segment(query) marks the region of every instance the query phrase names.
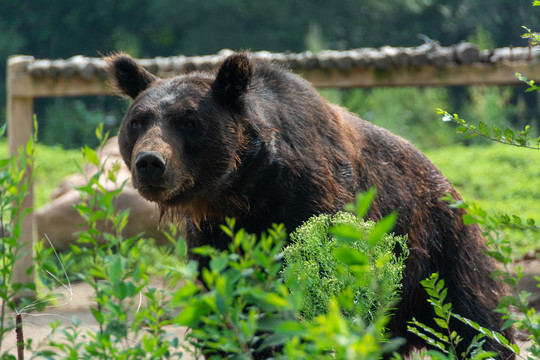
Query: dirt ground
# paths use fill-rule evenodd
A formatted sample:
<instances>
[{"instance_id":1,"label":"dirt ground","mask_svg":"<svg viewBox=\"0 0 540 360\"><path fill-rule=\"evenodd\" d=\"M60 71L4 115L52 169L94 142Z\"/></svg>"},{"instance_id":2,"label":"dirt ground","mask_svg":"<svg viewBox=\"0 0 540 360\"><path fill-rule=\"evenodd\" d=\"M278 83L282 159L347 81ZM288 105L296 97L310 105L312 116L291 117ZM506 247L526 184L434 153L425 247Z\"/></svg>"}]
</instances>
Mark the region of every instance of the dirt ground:
<instances>
[{"instance_id":1,"label":"dirt ground","mask_svg":"<svg viewBox=\"0 0 540 360\"><path fill-rule=\"evenodd\" d=\"M45 309L44 312L27 314L23 316L23 326L25 339L32 339L34 349L44 343L47 338L51 336L51 330L49 324L56 320L60 321L63 325L69 325L73 322L71 320L75 315L80 321L82 330L87 329L97 329L97 324L89 309L94 303L92 299L93 291L87 284L76 284L72 286L73 290L73 297L69 303L53 308ZM537 310L540 310L540 289L537 287L538 281L533 277L540 276L540 260L523 260L518 264L522 265L526 274L521 283L521 289L531 293L530 302ZM16 341L14 332L4 337L2 344L2 351L8 350L12 354L16 355ZM186 328L171 328L167 330L182 339L186 332ZM518 341L518 345L524 350L529 345L522 340ZM55 339L61 340L62 335L57 333L52 336ZM31 352L26 350L25 357L30 358ZM526 354L522 351L520 358L527 358ZM185 359L194 359L194 357L188 356L184 356ZM63 291L66 295L69 300L68 291ZM152 286L157 286L158 282L152 284Z\"/></svg>"},{"instance_id":2,"label":"dirt ground","mask_svg":"<svg viewBox=\"0 0 540 360\"><path fill-rule=\"evenodd\" d=\"M57 320L64 326L68 326L73 324L72 320L75 315L80 321L80 329L83 333L87 330L97 331L98 325L89 308L96 305L93 300L94 294L93 289L87 284L81 283L72 285L73 296L69 302L70 294L66 289L59 289L56 293L62 293L67 301L60 300L57 307L46 308L43 312L30 313L23 316L23 328L25 341L32 338L32 345L33 349L37 348L43 350L45 342L51 338L60 341L66 341L65 336L59 333L51 334L51 329L50 324ZM17 355L15 331L4 337L2 344L2 351L8 351L12 354ZM166 331L179 338L183 339L187 330L185 327L174 327L170 326ZM182 358L188 360L196 358L186 353ZM32 351L26 350L25 355L26 360L31 357ZM160 286L159 280L150 284L150 286L156 287ZM137 339L131 339L128 341L137 341Z\"/></svg>"}]
</instances>

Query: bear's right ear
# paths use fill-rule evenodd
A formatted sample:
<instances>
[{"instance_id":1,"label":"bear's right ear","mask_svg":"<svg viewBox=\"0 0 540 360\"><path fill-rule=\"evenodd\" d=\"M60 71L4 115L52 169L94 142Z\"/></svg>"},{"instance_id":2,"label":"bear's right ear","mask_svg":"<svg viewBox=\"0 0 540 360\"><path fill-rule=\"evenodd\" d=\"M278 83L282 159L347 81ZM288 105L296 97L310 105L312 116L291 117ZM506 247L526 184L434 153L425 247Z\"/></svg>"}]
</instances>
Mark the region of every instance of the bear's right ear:
<instances>
[{"instance_id":1,"label":"bear's right ear","mask_svg":"<svg viewBox=\"0 0 540 360\"><path fill-rule=\"evenodd\" d=\"M243 103L243 95L247 92L252 76L252 66L246 53L240 53L229 56L225 59L219 69L212 87L214 99L223 106L231 106L234 108L241 108Z\"/></svg>"},{"instance_id":2,"label":"bear's right ear","mask_svg":"<svg viewBox=\"0 0 540 360\"><path fill-rule=\"evenodd\" d=\"M133 58L126 54L118 54L105 58L107 65L107 72L113 80L116 87L123 93L134 99L142 92L149 87L151 83L157 80L157 78L141 66L135 62Z\"/></svg>"}]
</instances>

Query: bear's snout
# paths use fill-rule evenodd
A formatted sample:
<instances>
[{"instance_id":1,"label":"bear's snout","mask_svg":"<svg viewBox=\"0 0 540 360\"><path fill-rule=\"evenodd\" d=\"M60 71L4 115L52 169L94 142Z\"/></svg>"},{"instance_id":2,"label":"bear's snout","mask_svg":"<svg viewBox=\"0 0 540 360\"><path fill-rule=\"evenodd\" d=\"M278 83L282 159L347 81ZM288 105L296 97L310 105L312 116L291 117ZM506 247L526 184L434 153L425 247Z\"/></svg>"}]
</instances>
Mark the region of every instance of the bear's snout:
<instances>
[{"instance_id":1,"label":"bear's snout","mask_svg":"<svg viewBox=\"0 0 540 360\"><path fill-rule=\"evenodd\" d=\"M167 161L161 153L157 151L141 151L137 156L135 162L135 166L138 173L142 179L147 180L154 180L158 178L163 175L167 167Z\"/></svg>"}]
</instances>

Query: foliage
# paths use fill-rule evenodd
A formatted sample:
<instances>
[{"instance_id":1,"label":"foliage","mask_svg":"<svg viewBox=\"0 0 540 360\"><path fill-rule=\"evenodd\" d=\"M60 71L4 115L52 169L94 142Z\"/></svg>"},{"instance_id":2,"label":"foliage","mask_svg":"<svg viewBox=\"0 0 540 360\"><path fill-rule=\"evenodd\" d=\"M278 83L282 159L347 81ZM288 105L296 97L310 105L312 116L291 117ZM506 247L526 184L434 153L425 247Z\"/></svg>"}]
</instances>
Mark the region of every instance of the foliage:
<instances>
[{"instance_id":1,"label":"foliage","mask_svg":"<svg viewBox=\"0 0 540 360\"><path fill-rule=\"evenodd\" d=\"M454 207L459 207L468 210L463 220L467 224L479 224L487 240L488 254L502 264L502 269L496 271L493 275L508 285L511 290L510 294L502 299L497 309L506 321L504 327L513 326L527 333L532 341L531 346L528 350L536 357L540 356L540 333L539 329L540 321L540 316L529 301L530 293L519 290L519 283L524 275L523 266L515 264L515 248L514 239L506 235L505 229L515 230L528 235L538 248L540 228L533 219L523 219L517 215L491 215L476 203L456 202L449 196L444 199ZM540 279L537 275L536 279L540 284ZM512 310L512 306L516 311Z\"/></svg>"},{"instance_id":2,"label":"foliage","mask_svg":"<svg viewBox=\"0 0 540 360\"><path fill-rule=\"evenodd\" d=\"M23 200L27 193L32 179L27 172L32 166L35 155L35 145L36 133L32 138L27 141L26 146L10 157L0 160L0 294L0 355L2 355L2 339L7 332L13 330L15 325L8 315L8 312L14 312L18 314L23 311L29 300L22 297L29 291L34 291L36 286L32 283L15 283L13 274L16 262L29 251L26 243L21 242L21 221L32 209L23 209ZM0 136L4 135L6 127L5 125L0 128ZM33 268L24 269L28 273L33 271Z\"/></svg>"},{"instance_id":3,"label":"foliage","mask_svg":"<svg viewBox=\"0 0 540 360\"><path fill-rule=\"evenodd\" d=\"M337 2L302 2L297 0L257 3L246 0L228 1L222 0L194 1L155 0L150 2L138 0L120 2L99 0L98 10L90 3L74 3L66 0L26 2L15 0L3 0L0 4L0 30L3 36L0 40L0 63L5 64L10 55L25 54L51 59L82 55L95 57L117 51L124 51L138 57L214 54L224 48L239 50L266 50L279 52L329 49L347 49L388 45L397 46L416 46L422 44L417 34L424 34L447 45L468 39L483 47L526 46L529 39L520 40L521 25L539 23L539 13L528 11L528 2L491 1L487 7L482 1L464 0L450 0L443 3L431 0L389 0L382 2L360 2L353 0L341 0ZM42 140L54 145L58 141L66 147L94 146L94 138L88 135L95 126L94 116L100 116L103 122L113 112L118 119L117 103L100 99L95 102L63 99L41 100L36 103L36 111L41 121ZM440 102L434 106L428 104L422 109L404 113L405 121L401 116L384 118L380 121L390 124L390 128L406 128L399 133L424 148L446 142L450 138L432 124L424 123L436 139L431 140L420 132L413 121L430 116L423 109L436 107L449 108ZM462 111L468 100L463 100L453 91L451 98L456 112L472 117ZM0 120L6 117L5 88L0 86ZM0 82L5 83L5 66L0 68ZM283 14L295 14L295 21ZM415 102L416 96L410 96L409 101ZM537 104L539 99L529 100Z\"/></svg>"},{"instance_id":4,"label":"foliage","mask_svg":"<svg viewBox=\"0 0 540 360\"><path fill-rule=\"evenodd\" d=\"M507 214L491 215L475 202L455 201L449 193L444 199L453 207L467 209L463 219L464 224L478 224L482 228L483 234L487 241L487 254L502 264L502 268L495 271L492 275L509 286L512 292L501 300L496 310L502 314L504 321L503 330L513 326L527 333L532 345L527 349L530 353L529 358L536 358L540 356L540 349L538 345L540 340L540 316L529 302L530 293L526 291L519 291L518 286L524 275L523 268L519 265L511 266L515 256L513 240L508 234L516 234L503 231L510 229L530 236L532 243L536 246L534 250L538 250L538 235L540 230L534 219L523 220L520 216ZM444 342L447 346L433 340L434 345L447 354L456 355L454 345L460 341L459 337L449 331L449 317L453 316L478 330L481 336L485 336L497 341L519 354L519 349L510 343L499 334L483 328L469 320L451 313L451 305L443 303L446 292L443 288L444 284L437 284L437 277L433 276L423 284L431 298L431 302L438 317L437 324L444 329L448 329L448 336L436 332L421 324L415 323L416 328L412 331L426 338L428 333L436 339ZM479 121L478 126L472 125L460 118L457 114L451 115L443 110L438 110L443 116L443 121L450 121L458 124L457 133L466 133L470 136L481 136L494 142L535 150L540 149L540 138L535 139L530 137L530 128L527 124L524 130L517 133L507 127L503 133L496 125L492 124L491 131L486 122ZM529 85L528 91L540 91L532 80L528 80L520 74L516 74L517 78ZM527 28L528 33L524 36L538 42L538 37ZM536 0L533 5L538 6L540 2ZM540 283L540 277L536 276L536 280ZM422 329L424 334L419 333L418 329ZM446 350L450 345L451 351ZM479 344L474 344L477 349ZM512 178L517 177L509 174Z\"/></svg>"},{"instance_id":5,"label":"foliage","mask_svg":"<svg viewBox=\"0 0 540 360\"><path fill-rule=\"evenodd\" d=\"M38 208L49 201L51 195L63 178L69 175L76 173L78 169L77 160L82 160L79 150L67 150L58 145L50 146L45 145L38 142L36 145L35 158L33 163L34 167L34 199L35 207ZM8 157L8 147L5 139L0 139L0 157Z\"/></svg>"},{"instance_id":6,"label":"foliage","mask_svg":"<svg viewBox=\"0 0 540 360\"><path fill-rule=\"evenodd\" d=\"M105 126L108 131L118 126L118 118L122 117L118 114L115 116L105 111L105 104L99 105L99 98L98 104L91 107L81 99L74 99L56 98L52 102L45 110L43 118L48 120L41 125L40 134L41 141L45 144L50 145L59 144L68 149L81 147L82 144L94 148L99 145L96 138L93 134L95 129L98 125Z\"/></svg>"},{"instance_id":7,"label":"foliage","mask_svg":"<svg viewBox=\"0 0 540 360\"><path fill-rule=\"evenodd\" d=\"M528 124L523 131L515 132L507 126L503 132L497 125L493 124L491 128L483 121L479 121L477 126L469 123L463 119L457 114L450 115L447 111L438 108L438 114L442 114L442 120L445 122L452 122L459 125L456 129L456 133L466 134L469 138L472 137L480 136L490 140L504 144L540 150L540 137L536 138L531 138L531 128Z\"/></svg>"},{"instance_id":8,"label":"foliage","mask_svg":"<svg viewBox=\"0 0 540 360\"><path fill-rule=\"evenodd\" d=\"M408 326L409 331L415 334L438 350L427 351L433 358L440 359L469 359L481 359L490 358L498 354L494 352L483 351L482 347L483 343L482 338L487 337L495 340L517 354L521 352L515 344L511 344L505 337L498 333L483 327L472 321L452 312L452 304L445 302L447 291L444 287L444 280L438 278L438 274L434 273L430 277L421 282L429 297L429 303L434 307L435 315L434 320L443 332L440 332L413 319L410 323L413 326ZM452 330L450 322L451 318L455 318L479 331L479 335L476 335L463 353L457 353L457 347L463 340L458 333ZM439 351L446 355L441 355Z\"/></svg>"},{"instance_id":9,"label":"foliage","mask_svg":"<svg viewBox=\"0 0 540 360\"><path fill-rule=\"evenodd\" d=\"M368 241L375 228L375 223L357 218L353 213L340 212L335 215L320 215L312 218L297 229L290 237L291 243L284 250L284 265L283 275L286 282L297 281L303 300L301 311L305 319L312 320L319 315L327 313L330 302L346 288L353 290L355 307L359 313L344 312L349 316L359 316L367 322L372 321L379 308L384 308L393 302L397 292L401 287L402 273L404 269L404 261L408 254L405 237L384 236L374 245ZM352 272L336 259L335 249L340 245L330 233L330 227L342 231L347 228L359 240L346 244L347 252L352 252L365 257L363 271L374 276L362 276L358 279L366 279L366 284L356 280ZM382 292L389 297L380 298L376 286L378 282L392 290ZM398 258L394 253L396 246L403 250Z\"/></svg>"},{"instance_id":10,"label":"foliage","mask_svg":"<svg viewBox=\"0 0 540 360\"><path fill-rule=\"evenodd\" d=\"M365 233L348 224L350 219L331 230L335 238L334 255L337 263L344 264L353 275L348 282L330 298L327 311L322 311L306 323L298 316L304 305L304 285L293 276L286 278L285 284L281 276L282 245L286 235L282 225L276 226L258 239L242 230L234 232L235 222L231 219L222 229L232 238L228 250L218 251L206 246L194 250L198 255L210 257L209 268L200 269L201 273L197 273L197 263L191 261L183 268L170 270L172 278L177 281L182 279L185 285L173 295L173 307L183 309L173 321L176 325L187 326L191 328L187 336L194 348L199 348L207 359L228 358L242 359L265 358L272 355L277 359L290 359L301 358L320 359L327 358L330 354L339 359L351 358L374 359L397 348L399 341L385 341L384 328L389 318L388 311L393 302L379 305L373 312L368 323L359 314L365 311L363 303L353 301L355 289L362 287L373 294L375 299L394 299L396 288L388 285L388 278L374 275L367 264L368 258L359 250L352 248L350 244L364 241ZM396 217L392 215L373 227L368 238L369 251L388 258L389 253L379 249L392 250L383 243L390 240L384 234L392 228ZM358 197L358 215L367 209L373 197L369 195ZM348 312L351 316L343 317L343 312Z\"/></svg>"},{"instance_id":11,"label":"foliage","mask_svg":"<svg viewBox=\"0 0 540 360\"><path fill-rule=\"evenodd\" d=\"M45 348L36 350L36 356L50 358L63 357L97 359L121 358L128 359L160 358L167 359L180 356L170 350L178 347L178 339L167 334L163 328L171 322L162 308L167 302L166 291L149 286L147 270L147 259L140 257L146 245L142 240L140 235L127 239L122 237L121 232L127 223L129 211L119 212L115 211L115 202L122 189L124 183L112 190L106 185L106 181L116 183L119 166L113 166L111 170L106 170L105 162L100 162L95 151L86 146L83 150L85 166L92 165L97 167L99 171L88 179L87 184L78 188L82 198L81 202L76 208L85 221L86 229L78 234L78 244L71 244L72 252L57 256L58 262L43 255L39 258L40 268L47 269L47 274L55 280L65 277L69 285L70 280L64 265L85 259L90 259L86 267L82 267L74 276L91 286L95 294L96 306L90 309L99 326L98 331L82 330L80 321L75 319L71 326L61 328L58 324L52 324L52 332ZM102 147L109 135L103 133L103 127L101 126L95 131ZM66 341L60 341L51 337L56 333L61 333ZM51 283L46 276L40 276L41 283L46 285ZM144 297L146 303L142 311L132 311L140 306ZM107 228L113 229L108 233Z\"/></svg>"},{"instance_id":12,"label":"foliage","mask_svg":"<svg viewBox=\"0 0 540 360\"><path fill-rule=\"evenodd\" d=\"M430 158L457 189L464 199L468 202L476 201L484 208L497 213L513 213L520 214L524 217L540 219L540 210L536 204L536 199L540 198L540 188L536 180L539 174L537 164L538 154L523 148L494 144L490 146L455 146L429 150L424 153Z\"/></svg>"},{"instance_id":13,"label":"foliage","mask_svg":"<svg viewBox=\"0 0 540 360\"><path fill-rule=\"evenodd\" d=\"M468 145L473 144L485 144L489 143L470 139L465 140L457 138L449 132L450 124L441 125L433 114L424 110L428 108L446 108L453 107L466 116L477 119L484 123L488 121L499 128L509 127L521 124L524 118L531 117L535 115L526 105L526 100L536 100L514 95L513 89L490 86L474 86L458 91L454 89L438 88L385 88L363 89L333 90L324 89L319 92L331 102L339 104L357 114L362 118L388 130L410 141L418 147L424 150L463 143ZM456 97L456 92L461 95Z\"/></svg>"}]
</instances>

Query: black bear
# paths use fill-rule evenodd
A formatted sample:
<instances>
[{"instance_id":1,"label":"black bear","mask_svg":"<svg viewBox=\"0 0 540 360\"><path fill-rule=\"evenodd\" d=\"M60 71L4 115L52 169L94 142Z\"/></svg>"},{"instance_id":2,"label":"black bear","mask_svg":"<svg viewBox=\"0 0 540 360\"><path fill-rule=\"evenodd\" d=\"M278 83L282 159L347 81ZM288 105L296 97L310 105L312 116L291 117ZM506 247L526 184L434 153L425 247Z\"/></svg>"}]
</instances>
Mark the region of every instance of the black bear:
<instances>
[{"instance_id":1,"label":"black bear","mask_svg":"<svg viewBox=\"0 0 540 360\"><path fill-rule=\"evenodd\" d=\"M244 53L228 56L214 74L198 72L161 80L139 66L129 55L117 54L107 59L110 74L119 90L133 99L119 129L119 143L122 156L132 173L133 184L143 197L158 204L162 216L185 217L189 247L205 244L224 249L229 240L219 228L227 216L236 218L238 226L252 233L264 232L274 223L283 223L291 232L313 215L337 212L357 194L375 185L378 191L368 218L377 220L396 209L399 215L394 232L400 235L408 234L410 254L406 262L401 301L389 325L392 335L406 338L407 342L400 351L406 353L425 344L407 330L407 323L413 316L420 321L433 326L432 311L420 282L434 272L438 272L448 288L447 300L452 303L455 312L488 328L499 331L503 320L494 310L505 288L489 277L496 265L484 252L484 241L478 226L465 226L462 221L463 210L451 208L439 199L449 192L457 201L460 196L438 169L421 153L407 141L354 115L322 98L309 82L290 72L265 62L252 60ZM468 344L476 332L472 329L456 321L455 328ZM497 351L506 359L513 354L497 343L488 340L483 348ZM503 333L512 341L512 331L508 329Z\"/></svg>"}]
</instances>

